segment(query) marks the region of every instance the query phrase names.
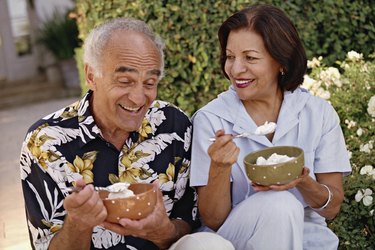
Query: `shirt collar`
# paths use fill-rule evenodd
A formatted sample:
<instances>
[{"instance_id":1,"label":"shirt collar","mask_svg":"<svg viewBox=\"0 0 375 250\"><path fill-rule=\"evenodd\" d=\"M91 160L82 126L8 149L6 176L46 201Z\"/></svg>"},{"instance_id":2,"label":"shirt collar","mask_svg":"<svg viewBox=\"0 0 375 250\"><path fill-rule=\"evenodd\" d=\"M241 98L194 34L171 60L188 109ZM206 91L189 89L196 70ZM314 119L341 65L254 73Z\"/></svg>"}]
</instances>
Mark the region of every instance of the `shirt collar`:
<instances>
[{"instance_id":1,"label":"shirt collar","mask_svg":"<svg viewBox=\"0 0 375 250\"><path fill-rule=\"evenodd\" d=\"M98 137L102 137L101 132L99 128L95 123L95 121L91 111L91 107L90 100L92 96L93 93L90 89L81 100L80 100L78 108L78 125L80 132L80 147L82 147L86 144L92 140L97 138Z\"/></svg>"},{"instance_id":2,"label":"shirt collar","mask_svg":"<svg viewBox=\"0 0 375 250\"><path fill-rule=\"evenodd\" d=\"M233 129L234 132L239 133L256 130L257 126L250 116L246 115L246 111L233 86L231 85L229 89L221 94L202 109L214 114L223 119L234 124ZM292 92L293 91L285 91L283 103L280 112L277 123L277 128L272 142L276 141L284 135L296 125L299 121L299 114L306 104L310 96L311 96L308 91L302 88L298 88ZM249 136L254 140L265 145L270 146L270 142L264 137L254 136Z\"/></svg>"}]
</instances>

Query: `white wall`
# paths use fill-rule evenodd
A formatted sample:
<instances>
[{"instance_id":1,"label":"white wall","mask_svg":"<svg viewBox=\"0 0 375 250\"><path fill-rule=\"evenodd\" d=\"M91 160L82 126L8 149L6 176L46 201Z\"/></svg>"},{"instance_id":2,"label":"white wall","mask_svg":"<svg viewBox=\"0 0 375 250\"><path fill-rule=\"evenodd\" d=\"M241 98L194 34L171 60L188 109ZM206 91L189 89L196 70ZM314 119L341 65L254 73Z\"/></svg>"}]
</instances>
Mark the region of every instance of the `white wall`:
<instances>
[{"instance_id":1,"label":"white wall","mask_svg":"<svg viewBox=\"0 0 375 250\"><path fill-rule=\"evenodd\" d=\"M47 20L53 15L54 11L58 11L63 14L68 10L74 8L74 4L72 0L34 0L34 2L35 10L39 18L42 22Z\"/></svg>"}]
</instances>

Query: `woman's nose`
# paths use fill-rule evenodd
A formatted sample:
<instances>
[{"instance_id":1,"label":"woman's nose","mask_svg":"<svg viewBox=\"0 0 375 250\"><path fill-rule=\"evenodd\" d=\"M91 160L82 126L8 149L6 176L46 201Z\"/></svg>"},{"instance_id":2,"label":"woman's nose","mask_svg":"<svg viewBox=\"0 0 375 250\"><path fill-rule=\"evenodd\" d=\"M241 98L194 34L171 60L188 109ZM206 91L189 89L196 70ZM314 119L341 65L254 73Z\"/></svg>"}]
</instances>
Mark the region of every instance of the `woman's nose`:
<instances>
[{"instance_id":1,"label":"woman's nose","mask_svg":"<svg viewBox=\"0 0 375 250\"><path fill-rule=\"evenodd\" d=\"M234 60L231 70L232 75L236 75L246 72L246 67L244 63L239 59L235 59L237 60Z\"/></svg>"}]
</instances>

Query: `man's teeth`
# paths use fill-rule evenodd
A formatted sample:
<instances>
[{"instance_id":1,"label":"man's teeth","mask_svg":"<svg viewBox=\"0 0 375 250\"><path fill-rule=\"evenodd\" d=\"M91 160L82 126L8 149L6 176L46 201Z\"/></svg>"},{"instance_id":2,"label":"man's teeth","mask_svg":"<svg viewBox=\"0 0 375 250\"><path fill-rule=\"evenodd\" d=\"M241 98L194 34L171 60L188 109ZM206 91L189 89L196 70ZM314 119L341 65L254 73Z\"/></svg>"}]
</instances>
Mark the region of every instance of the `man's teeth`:
<instances>
[{"instance_id":1,"label":"man's teeth","mask_svg":"<svg viewBox=\"0 0 375 250\"><path fill-rule=\"evenodd\" d=\"M120 104L120 106L124 109L132 112L136 112L136 111L140 110L140 107L130 107L124 106Z\"/></svg>"}]
</instances>

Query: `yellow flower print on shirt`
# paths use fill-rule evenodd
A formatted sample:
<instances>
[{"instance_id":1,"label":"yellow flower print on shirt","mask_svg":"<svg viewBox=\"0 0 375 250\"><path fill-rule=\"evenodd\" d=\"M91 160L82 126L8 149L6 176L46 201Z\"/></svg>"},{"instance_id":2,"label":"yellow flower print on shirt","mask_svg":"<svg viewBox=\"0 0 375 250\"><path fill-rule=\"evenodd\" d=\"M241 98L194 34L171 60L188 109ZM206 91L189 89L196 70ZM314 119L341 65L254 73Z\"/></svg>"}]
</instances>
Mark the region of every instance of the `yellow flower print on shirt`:
<instances>
[{"instance_id":1,"label":"yellow flower print on shirt","mask_svg":"<svg viewBox=\"0 0 375 250\"><path fill-rule=\"evenodd\" d=\"M76 117L78 113L79 105L79 101L76 102L72 104L67 107L67 111L66 109L61 115L62 118L64 118L68 119L74 117Z\"/></svg>"},{"instance_id":2,"label":"yellow flower print on shirt","mask_svg":"<svg viewBox=\"0 0 375 250\"><path fill-rule=\"evenodd\" d=\"M174 165L171 163L169 163L168 167L165 174L164 173L160 173L159 176L159 180L160 184L163 184L174 180L175 170L175 165Z\"/></svg>"},{"instance_id":3,"label":"yellow flower print on shirt","mask_svg":"<svg viewBox=\"0 0 375 250\"><path fill-rule=\"evenodd\" d=\"M54 233L58 231L62 228L62 224L54 224L51 222L47 221L44 219L40 220L42 221L42 223L48 227L52 233Z\"/></svg>"},{"instance_id":4,"label":"yellow flower print on shirt","mask_svg":"<svg viewBox=\"0 0 375 250\"><path fill-rule=\"evenodd\" d=\"M134 147L128 150L124 147L122 151L122 155L120 160L121 164L119 168L119 175L118 177L112 174L109 175L109 180L113 183L120 181L121 182L135 183L139 181L136 180L141 180L146 179L152 175L152 173L148 171L141 167L135 166L133 166L133 164L143 157L146 157L150 155L150 154L142 152L141 150L135 151Z\"/></svg>"},{"instance_id":5,"label":"yellow flower print on shirt","mask_svg":"<svg viewBox=\"0 0 375 250\"><path fill-rule=\"evenodd\" d=\"M144 118L142 122L142 124L139 130L139 134L140 134L142 141L145 137L146 139L151 132L152 134L152 128L148 120L146 119L148 118Z\"/></svg>"},{"instance_id":6,"label":"yellow flower print on shirt","mask_svg":"<svg viewBox=\"0 0 375 250\"><path fill-rule=\"evenodd\" d=\"M72 172L81 174L82 177L86 183L92 183L93 181L93 174L92 170L94 161L96 160L96 156L98 152L99 151L92 151L84 154L82 158L78 156L76 156L73 162L73 164L69 162L68 161L68 166L71 170Z\"/></svg>"},{"instance_id":7,"label":"yellow flower print on shirt","mask_svg":"<svg viewBox=\"0 0 375 250\"><path fill-rule=\"evenodd\" d=\"M36 129L30 137L29 142L28 140L27 146L31 153L37 160L39 165L45 170L47 170L47 161L52 162L60 158L60 156L49 150L47 151L42 151L41 147L43 146L45 142L53 138L44 134L40 136L38 136L39 132L44 128L48 126L48 124L43 124Z\"/></svg>"}]
</instances>

